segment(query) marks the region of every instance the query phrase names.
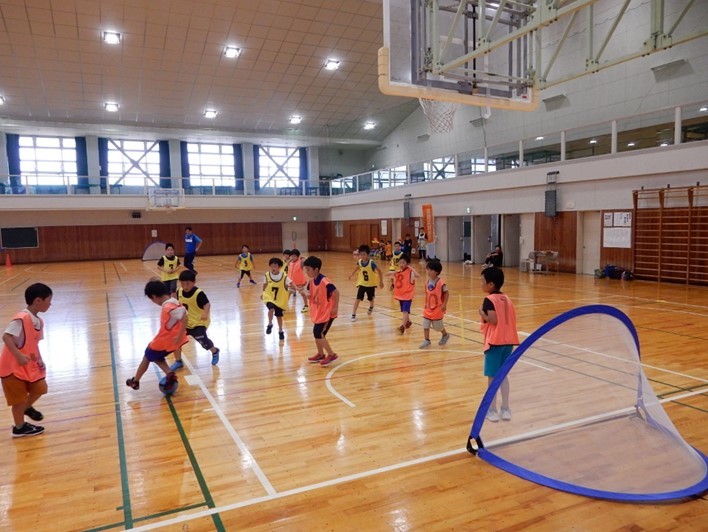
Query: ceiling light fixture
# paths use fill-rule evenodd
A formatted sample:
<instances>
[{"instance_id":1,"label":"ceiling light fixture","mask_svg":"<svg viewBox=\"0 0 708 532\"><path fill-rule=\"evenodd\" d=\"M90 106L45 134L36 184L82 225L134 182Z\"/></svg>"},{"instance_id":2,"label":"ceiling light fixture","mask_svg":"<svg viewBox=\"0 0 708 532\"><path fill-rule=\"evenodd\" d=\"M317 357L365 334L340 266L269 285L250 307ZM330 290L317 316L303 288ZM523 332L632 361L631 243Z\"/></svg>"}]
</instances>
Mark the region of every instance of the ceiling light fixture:
<instances>
[{"instance_id":1,"label":"ceiling light fixture","mask_svg":"<svg viewBox=\"0 0 708 532\"><path fill-rule=\"evenodd\" d=\"M699 112L708 112L708 108L707 106L703 106L699 108Z\"/></svg>"},{"instance_id":2,"label":"ceiling light fixture","mask_svg":"<svg viewBox=\"0 0 708 532\"><path fill-rule=\"evenodd\" d=\"M0 96L0 105L4 105L6 101L4 96Z\"/></svg>"},{"instance_id":3,"label":"ceiling light fixture","mask_svg":"<svg viewBox=\"0 0 708 532\"><path fill-rule=\"evenodd\" d=\"M205 109L203 113L204 117L210 119L215 119L218 114L219 113L215 110L211 109Z\"/></svg>"},{"instance_id":4,"label":"ceiling light fixture","mask_svg":"<svg viewBox=\"0 0 708 532\"><path fill-rule=\"evenodd\" d=\"M102 36L104 42L108 44L115 45L120 44L122 39L120 33L111 31L104 31Z\"/></svg>"},{"instance_id":5,"label":"ceiling light fixture","mask_svg":"<svg viewBox=\"0 0 708 532\"><path fill-rule=\"evenodd\" d=\"M324 69L332 71L337 70L340 66L340 61L336 59L330 58L328 58L325 64Z\"/></svg>"},{"instance_id":6,"label":"ceiling light fixture","mask_svg":"<svg viewBox=\"0 0 708 532\"><path fill-rule=\"evenodd\" d=\"M375 128L376 126L375 122L369 121L364 124L364 129L367 130L371 130Z\"/></svg>"},{"instance_id":7,"label":"ceiling light fixture","mask_svg":"<svg viewBox=\"0 0 708 532\"><path fill-rule=\"evenodd\" d=\"M597 144L598 141L596 139L592 139L588 142L591 144Z\"/></svg>"},{"instance_id":8,"label":"ceiling light fixture","mask_svg":"<svg viewBox=\"0 0 708 532\"><path fill-rule=\"evenodd\" d=\"M297 115L290 116L289 123L295 125L302 123L302 117Z\"/></svg>"},{"instance_id":9,"label":"ceiling light fixture","mask_svg":"<svg viewBox=\"0 0 708 532\"><path fill-rule=\"evenodd\" d=\"M544 140L544 136L538 136L534 139L537 141L539 141Z\"/></svg>"},{"instance_id":10,"label":"ceiling light fixture","mask_svg":"<svg viewBox=\"0 0 708 532\"><path fill-rule=\"evenodd\" d=\"M114 113L118 111L120 106L116 103L112 102L106 102L105 104L104 102L104 107L105 111Z\"/></svg>"},{"instance_id":11,"label":"ceiling light fixture","mask_svg":"<svg viewBox=\"0 0 708 532\"><path fill-rule=\"evenodd\" d=\"M634 142L629 142L627 145L627 147L635 147L636 145L636 143Z\"/></svg>"},{"instance_id":12,"label":"ceiling light fixture","mask_svg":"<svg viewBox=\"0 0 708 532\"><path fill-rule=\"evenodd\" d=\"M660 147L665 147L669 145L668 142L662 142L660 145Z\"/></svg>"},{"instance_id":13,"label":"ceiling light fixture","mask_svg":"<svg viewBox=\"0 0 708 532\"><path fill-rule=\"evenodd\" d=\"M224 50L224 56L228 58L235 58L239 57L241 53L241 49L236 47L230 46L226 46Z\"/></svg>"}]
</instances>

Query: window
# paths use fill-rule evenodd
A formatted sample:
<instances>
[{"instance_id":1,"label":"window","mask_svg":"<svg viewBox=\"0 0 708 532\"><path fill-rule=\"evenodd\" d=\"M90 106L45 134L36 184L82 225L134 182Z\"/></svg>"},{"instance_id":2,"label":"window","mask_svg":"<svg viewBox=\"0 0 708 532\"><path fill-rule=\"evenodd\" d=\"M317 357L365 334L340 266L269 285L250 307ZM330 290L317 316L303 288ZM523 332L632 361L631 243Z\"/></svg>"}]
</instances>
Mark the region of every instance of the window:
<instances>
[{"instance_id":1,"label":"window","mask_svg":"<svg viewBox=\"0 0 708 532\"><path fill-rule=\"evenodd\" d=\"M77 184L77 165L75 138L19 136L19 148L20 168L22 175L22 182L27 185L56 185Z\"/></svg>"},{"instance_id":2,"label":"window","mask_svg":"<svg viewBox=\"0 0 708 532\"><path fill-rule=\"evenodd\" d=\"M261 188L267 187L282 188L300 188L300 153L298 148L267 146L261 146L259 152L259 158L260 184Z\"/></svg>"},{"instance_id":3,"label":"window","mask_svg":"<svg viewBox=\"0 0 708 532\"><path fill-rule=\"evenodd\" d=\"M424 163L424 170L426 177L426 181L430 180L454 178L456 175L454 157L450 156L451 157L444 157L432 160L432 161Z\"/></svg>"},{"instance_id":4,"label":"window","mask_svg":"<svg viewBox=\"0 0 708 532\"><path fill-rule=\"evenodd\" d=\"M344 222L338 221L336 222L335 223L335 236L338 238L343 238L344 234L344 230L343 223Z\"/></svg>"},{"instance_id":5,"label":"window","mask_svg":"<svg viewBox=\"0 0 708 532\"><path fill-rule=\"evenodd\" d=\"M159 186L160 164L159 143L154 141L117 140L110 139L108 143L108 165L109 181L111 185L140 186Z\"/></svg>"},{"instance_id":6,"label":"window","mask_svg":"<svg viewBox=\"0 0 708 532\"><path fill-rule=\"evenodd\" d=\"M212 144L188 143L187 147L191 186L226 186L233 187L235 183L234 150L231 144Z\"/></svg>"}]
</instances>

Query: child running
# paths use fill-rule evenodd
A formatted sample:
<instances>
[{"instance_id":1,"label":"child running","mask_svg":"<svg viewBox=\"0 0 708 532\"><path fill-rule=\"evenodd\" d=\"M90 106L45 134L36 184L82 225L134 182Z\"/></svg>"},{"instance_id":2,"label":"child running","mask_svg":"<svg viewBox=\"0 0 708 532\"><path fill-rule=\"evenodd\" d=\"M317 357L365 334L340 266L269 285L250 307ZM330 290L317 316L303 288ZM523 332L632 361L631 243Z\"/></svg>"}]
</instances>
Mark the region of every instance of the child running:
<instances>
[{"instance_id":1,"label":"child running","mask_svg":"<svg viewBox=\"0 0 708 532\"><path fill-rule=\"evenodd\" d=\"M157 261L157 266L161 273L161 280L168 288L171 297L175 298L177 290L177 282L179 275L180 260L175 255L174 245L168 242L165 246L165 254Z\"/></svg>"},{"instance_id":2,"label":"child running","mask_svg":"<svg viewBox=\"0 0 708 532\"><path fill-rule=\"evenodd\" d=\"M431 260L426 265L426 271L428 279L425 285L425 305L423 315L424 341L419 345L420 349L424 349L431 345L430 336L430 328L440 332L442 335L438 345L445 345L449 340L450 336L445 329L443 321L449 299L449 292L445 280L440 277L442 270L442 264L437 260Z\"/></svg>"},{"instance_id":3,"label":"child running","mask_svg":"<svg viewBox=\"0 0 708 532\"><path fill-rule=\"evenodd\" d=\"M308 280L303 268L305 260L301 256L300 252L297 248L291 249L290 260L288 264L288 278L291 283L291 289L293 289L301 295L303 300L304 305L302 309L303 313L308 312L308 298L305 290Z\"/></svg>"},{"instance_id":4,"label":"child running","mask_svg":"<svg viewBox=\"0 0 708 532\"><path fill-rule=\"evenodd\" d=\"M311 256L304 261L304 269L310 280L307 285L311 308L310 318L314 324L313 333L317 348L317 354L307 359L312 363L318 363L325 368L339 357L331 348L326 336L338 314L339 293L335 286L320 272L323 261L317 257Z\"/></svg>"},{"instance_id":5,"label":"child running","mask_svg":"<svg viewBox=\"0 0 708 532\"><path fill-rule=\"evenodd\" d=\"M154 303L161 306L160 327L159 331L146 348L144 356L139 365L134 376L126 380L126 385L135 390L140 389L140 379L148 369L150 362L154 362L166 375L165 388L171 388L178 379L175 373L166 363L165 358L171 353L176 351L187 342L186 333L187 311L176 299L170 297L167 287L160 281L149 281L146 285L144 291L146 296Z\"/></svg>"},{"instance_id":6,"label":"child running","mask_svg":"<svg viewBox=\"0 0 708 532\"><path fill-rule=\"evenodd\" d=\"M376 285L383 289L383 278L376 263L369 258L370 249L368 245L361 245L358 249L358 256L357 265L349 277L350 280L354 274L358 272L357 287L357 295L354 303L351 317L351 321L356 321L356 313L359 305L366 295L369 302L369 307L367 312L369 315L373 313Z\"/></svg>"},{"instance_id":7,"label":"child running","mask_svg":"<svg viewBox=\"0 0 708 532\"><path fill-rule=\"evenodd\" d=\"M398 270L399 266L399 261L404 252L401 249L401 243L397 240L393 245L393 250L390 261L389 268L389 272L394 272ZM389 287L392 291L394 287L394 280L392 276L390 287Z\"/></svg>"},{"instance_id":8,"label":"child running","mask_svg":"<svg viewBox=\"0 0 708 532\"><path fill-rule=\"evenodd\" d=\"M39 343L43 338L43 321L37 315L50 309L53 294L50 287L41 283L35 283L26 288L24 296L27 305L26 309L16 314L5 330L2 337L4 343L0 357L0 376L7 405L11 407L14 425L11 432L13 438L38 435L44 432L44 427L27 423L25 415L34 421L41 421L44 415L32 406L41 396L47 393L46 370L39 348Z\"/></svg>"},{"instance_id":9,"label":"child running","mask_svg":"<svg viewBox=\"0 0 708 532\"><path fill-rule=\"evenodd\" d=\"M415 281L419 274L410 267L410 257L402 253L398 260L399 270L392 274L394 283L393 295L395 299L399 301L400 307L402 314L402 324L398 328L399 333L402 334L412 325L409 316L415 289Z\"/></svg>"},{"instance_id":10,"label":"child running","mask_svg":"<svg viewBox=\"0 0 708 532\"><path fill-rule=\"evenodd\" d=\"M279 330L278 335L280 342L285 339L283 328L283 314L288 305L289 293L287 287L289 283L285 273L281 270L284 262L280 259L276 257L270 259L269 264L270 271L265 273L265 281L263 285L262 299L268 309L268 324L266 328L266 334L271 334L273 326L273 315L277 320Z\"/></svg>"},{"instance_id":11,"label":"child running","mask_svg":"<svg viewBox=\"0 0 708 532\"><path fill-rule=\"evenodd\" d=\"M241 280L247 275L251 284L257 284L251 275L251 270L253 269L254 265L253 257L249 250L248 246L244 244L242 247L241 253L237 256L235 267L240 269L240 277L237 283L237 288L240 288Z\"/></svg>"},{"instance_id":12,"label":"child running","mask_svg":"<svg viewBox=\"0 0 708 532\"><path fill-rule=\"evenodd\" d=\"M178 291L178 299L187 311L186 335L193 337L205 350L209 350L212 356L211 365L217 365L220 357L220 349L216 347L211 339L207 335L207 329L210 324L210 314L211 304L203 290L195 285L196 277L194 271L186 270L179 274L180 287ZM175 362L169 367L173 371L183 368L181 346L174 352Z\"/></svg>"},{"instance_id":13,"label":"child running","mask_svg":"<svg viewBox=\"0 0 708 532\"><path fill-rule=\"evenodd\" d=\"M479 311L481 319L481 328L484 339L484 375L488 377L489 386L503 364L512 353L514 345L518 345L519 341L517 332L515 308L510 299L500 291L504 283L504 275L502 270L493 266L483 269L481 275L481 288L487 294ZM509 403L510 387L509 381L506 377L500 387L502 400L501 411L501 419L505 421L511 420L511 412ZM495 396L486 415L486 419L492 422L498 422L500 418L496 408L496 396Z\"/></svg>"}]
</instances>

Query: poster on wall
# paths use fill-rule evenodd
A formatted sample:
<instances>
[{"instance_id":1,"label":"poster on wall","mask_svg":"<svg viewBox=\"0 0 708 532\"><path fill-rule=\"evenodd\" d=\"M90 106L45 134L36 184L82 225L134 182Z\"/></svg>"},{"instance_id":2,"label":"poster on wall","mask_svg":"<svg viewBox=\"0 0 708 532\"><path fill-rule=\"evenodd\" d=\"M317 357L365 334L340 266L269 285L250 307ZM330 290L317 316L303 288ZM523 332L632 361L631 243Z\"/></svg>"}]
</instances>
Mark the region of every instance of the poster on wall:
<instances>
[{"instance_id":1,"label":"poster on wall","mask_svg":"<svg viewBox=\"0 0 708 532\"><path fill-rule=\"evenodd\" d=\"M613 227L631 227L632 219L632 212L614 212L613 215Z\"/></svg>"},{"instance_id":2,"label":"poster on wall","mask_svg":"<svg viewBox=\"0 0 708 532\"><path fill-rule=\"evenodd\" d=\"M613 225L613 213L611 213L606 212L603 216L603 227L612 227Z\"/></svg>"},{"instance_id":3,"label":"poster on wall","mask_svg":"<svg viewBox=\"0 0 708 532\"><path fill-rule=\"evenodd\" d=\"M385 236L388 234L387 229L387 220L381 220L381 236Z\"/></svg>"},{"instance_id":4,"label":"poster on wall","mask_svg":"<svg viewBox=\"0 0 708 532\"><path fill-rule=\"evenodd\" d=\"M603 229L603 246L607 248L631 248L631 228L619 227L607 227Z\"/></svg>"},{"instance_id":5,"label":"poster on wall","mask_svg":"<svg viewBox=\"0 0 708 532\"><path fill-rule=\"evenodd\" d=\"M423 228L428 238L428 242L434 242L435 238L434 221L433 209L432 204L423 204L422 207L422 216Z\"/></svg>"}]
</instances>

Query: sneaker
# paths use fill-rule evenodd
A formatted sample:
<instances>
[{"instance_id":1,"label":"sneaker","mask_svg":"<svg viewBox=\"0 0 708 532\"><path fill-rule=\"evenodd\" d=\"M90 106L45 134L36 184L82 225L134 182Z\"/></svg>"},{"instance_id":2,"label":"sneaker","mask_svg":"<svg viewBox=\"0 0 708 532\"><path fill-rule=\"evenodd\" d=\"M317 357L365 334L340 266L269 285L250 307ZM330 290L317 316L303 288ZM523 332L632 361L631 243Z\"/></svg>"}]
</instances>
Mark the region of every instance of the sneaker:
<instances>
[{"instance_id":1,"label":"sneaker","mask_svg":"<svg viewBox=\"0 0 708 532\"><path fill-rule=\"evenodd\" d=\"M356 315L352 314L350 320L350 321L355 322L356 320Z\"/></svg>"},{"instance_id":2,"label":"sneaker","mask_svg":"<svg viewBox=\"0 0 708 532\"><path fill-rule=\"evenodd\" d=\"M444 345L448 342L450 338L450 333L443 335L438 343L438 345Z\"/></svg>"},{"instance_id":3,"label":"sneaker","mask_svg":"<svg viewBox=\"0 0 708 532\"><path fill-rule=\"evenodd\" d=\"M12 437L15 438L38 435L44 432L44 427L40 426L36 426L26 422L19 428L13 426L12 431Z\"/></svg>"},{"instance_id":4,"label":"sneaker","mask_svg":"<svg viewBox=\"0 0 708 532\"><path fill-rule=\"evenodd\" d=\"M257 282L252 279L248 282L251 284L257 284Z\"/></svg>"},{"instance_id":5,"label":"sneaker","mask_svg":"<svg viewBox=\"0 0 708 532\"><path fill-rule=\"evenodd\" d=\"M419 346L419 349L424 349L430 346L431 345L431 341L429 339L425 339Z\"/></svg>"},{"instance_id":6,"label":"sneaker","mask_svg":"<svg viewBox=\"0 0 708 532\"><path fill-rule=\"evenodd\" d=\"M512 417L511 412L509 408L503 408L502 406L501 411L501 419L505 421L510 421Z\"/></svg>"},{"instance_id":7,"label":"sneaker","mask_svg":"<svg viewBox=\"0 0 708 532\"><path fill-rule=\"evenodd\" d=\"M240 288L240 282L237 282L237 288Z\"/></svg>"},{"instance_id":8,"label":"sneaker","mask_svg":"<svg viewBox=\"0 0 708 532\"><path fill-rule=\"evenodd\" d=\"M32 407L28 407L24 412L24 415L28 417L34 421L41 421L44 417L42 413Z\"/></svg>"},{"instance_id":9,"label":"sneaker","mask_svg":"<svg viewBox=\"0 0 708 532\"><path fill-rule=\"evenodd\" d=\"M173 371L173 372L183 368L184 366L182 360L177 360L170 366L170 370Z\"/></svg>"},{"instance_id":10,"label":"sneaker","mask_svg":"<svg viewBox=\"0 0 708 532\"><path fill-rule=\"evenodd\" d=\"M215 352L212 353L212 357L211 364L213 365L217 365L219 361L220 355L220 350L218 347Z\"/></svg>"},{"instance_id":11,"label":"sneaker","mask_svg":"<svg viewBox=\"0 0 708 532\"><path fill-rule=\"evenodd\" d=\"M499 416L496 410L497 409L489 409L486 415L486 419L491 422L498 422L499 420Z\"/></svg>"},{"instance_id":12,"label":"sneaker","mask_svg":"<svg viewBox=\"0 0 708 532\"><path fill-rule=\"evenodd\" d=\"M389 291L390 290L392 291L394 288L393 284L392 286L391 284L389 287Z\"/></svg>"},{"instance_id":13,"label":"sneaker","mask_svg":"<svg viewBox=\"0 0 708 532\"><path fill-rule=\"evenodd\" d=\"M140 387L140 383L133 377L129 378L131 379L126 380L126 385L131 388L137 391Z\"/></svg>"},{"instance_id":14,"label":"sneaker","mask_svg":"<svg viewBox=\"0 0 708 532\"><path fill-rule=\"evenodd\" d=\"M320 360L320 364L322 367L326 367L334 361L338 359L338 355L337 354L330 355L328 355L324 357L324 358Z\"/></svg>"},{"instance_id":15,"label":"sneaker","mask_svg":"<svg viewBox=\"0 0 708 532\"><path fill-rule=\"evenodd\" d=\"M402 325L397 328L397 329L400 334L404 334L405 330L405 327Z\"/></svg>"},{"instance_id":16,"label":"sneaker","mask_svg":"<svg viewBox=\"0 0 708 532\"><path fill-rule=\"evenodd\" d=\"M271 334L272 332L273 325L272 324L268 324L266 328L266 334Z\"/></svg>"},{"instance_id":17,"label":"sneaker","mask_svg":"<svg viewBox=\"0 0 708 532\"><path fill-rule=\"evenodd\" d=\"M283 331L279 331L278 334L279 339L280 341L284 341L285 339L285 335Z\"/></svg>"},{"instance_id":18,"label":"sneaker","mask_svg":"<svg viewBox=\"0 0 708 532\"><path fill-rule=\"evenodd\" d=\"M411 327L413 322L409 321L405 324L405 329L407 329Z\"/></svg>"},{"instance_id":19,"label":"sneaker","mask_svg":"<svg viewBox=\"0 0 708 532\"><path fill-rule=\"evenodd\" d=\"M308 358L308 361L312 363L319 363L325 358L326 358L324 354L319 353L314 356Z\"/></svg>"},{"instance_id":20,"label":"sneaker","mask_svg":"<svg viewBox=\"0 0 708 532\"><path fill-rule=\"evenodd\" d=\"M369 315L373 313L374 307L369 307L367 313L368 315L369 313Z\"/></svg>"},{"instance_id":21,"label":"sneaker","mask_svg":"<svg viewBox=\"0 0 708 532\"><path fill-rule=\"evenodd\" d=\"M304 313L308 312L309 308L306 304L302 309L301 312Z\"/></svg>"}]
</instances>

